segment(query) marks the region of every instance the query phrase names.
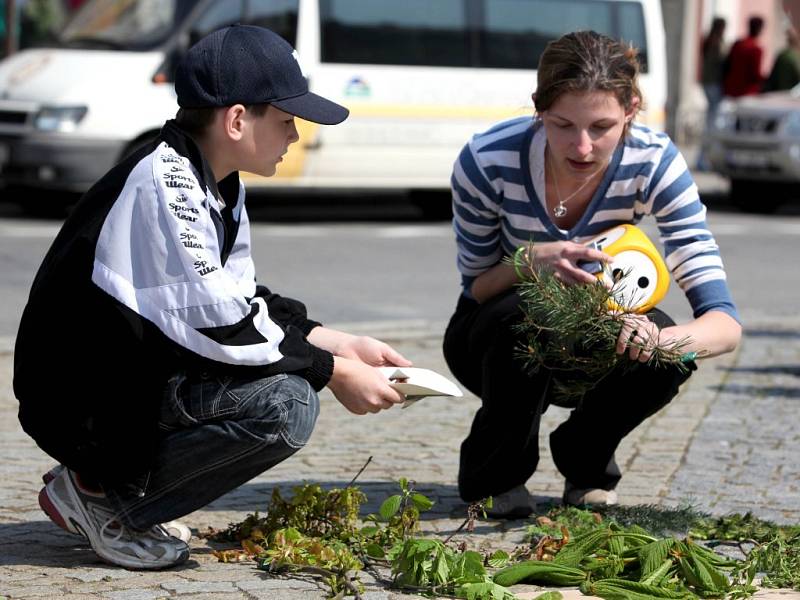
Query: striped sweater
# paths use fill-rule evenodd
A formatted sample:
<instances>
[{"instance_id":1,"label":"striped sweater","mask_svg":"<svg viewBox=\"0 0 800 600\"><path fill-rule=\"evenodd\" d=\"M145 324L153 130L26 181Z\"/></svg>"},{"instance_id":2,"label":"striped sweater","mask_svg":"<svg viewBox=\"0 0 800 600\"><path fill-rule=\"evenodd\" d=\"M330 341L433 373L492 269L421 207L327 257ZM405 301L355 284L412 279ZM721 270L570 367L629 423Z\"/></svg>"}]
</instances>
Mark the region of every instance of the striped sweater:
<instances>
[{"instance_id":1,"label":"striped sweater","mask_svg":"<svg viewBox=\"0 0 800 600\"><path fill-rule=\"evenodd\" d=\"M581 243L612 227L625 223L636 224L647 214L655 216L667 265L690 303L695 317L711 310L719 310L739 319L728 288L719 249L705 222L706 212L685 161L668 136L634 124L624 142L615 151L604 176L584 214L571 230L561 230L551 220L545 210L544 152L546 144L545 132L540 120L523 117L503 122L472 138L463 149L455 163L452 178L454 225L458 250L457 262L465 295L470 296L470 289L475 278L529 241L540 242L570 240Z\"/></svg>"}]
</instances>

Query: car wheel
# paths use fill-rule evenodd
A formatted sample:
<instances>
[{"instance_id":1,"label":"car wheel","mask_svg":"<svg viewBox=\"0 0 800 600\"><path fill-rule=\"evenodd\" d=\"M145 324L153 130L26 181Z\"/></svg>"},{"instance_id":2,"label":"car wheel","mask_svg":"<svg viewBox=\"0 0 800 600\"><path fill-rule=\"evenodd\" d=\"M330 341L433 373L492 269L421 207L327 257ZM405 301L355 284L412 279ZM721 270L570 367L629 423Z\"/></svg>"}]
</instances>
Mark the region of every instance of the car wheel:
<instances>
[{"instance_id":1,"label":"car wheel","mask_svg":"<svg viewBox=\"0 0 800 600\"><path fill-rule=\"evenodd\" d=\"M730 189L730 199L732 203L744 212L753 213L769 214L774 213L783 201L784 192L781 187L773 183L750 180L732 179Z\"/></svg>"}]
</instances>

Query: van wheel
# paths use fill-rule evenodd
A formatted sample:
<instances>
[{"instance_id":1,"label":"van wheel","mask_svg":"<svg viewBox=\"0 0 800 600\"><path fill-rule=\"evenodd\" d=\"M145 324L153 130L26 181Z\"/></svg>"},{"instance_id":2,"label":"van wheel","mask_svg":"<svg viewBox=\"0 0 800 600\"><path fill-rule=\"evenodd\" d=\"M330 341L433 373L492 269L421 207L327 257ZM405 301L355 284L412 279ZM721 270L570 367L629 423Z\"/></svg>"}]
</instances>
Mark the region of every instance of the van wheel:
<instances>
[{"instance_id":1,"label":"van wheel","mask_svg":"<svg viewBox=\"0 0 800 600\"><path fill-rule=\"evenodd\" d=\"M732 179L730 189L730 201L742 211L748 213L770 214L775 212L782 202L785 191L777 184L760 181Z\"/></svg>"},{"instance_id":2,"label":"van wheel","mask_svg":"<svg viewBox=\"0 0 800 600\"><path fill-rule=\"evenodd\" d=\"M413 190L409 192L409 201L420 210L424 219L433 221L448 220L452 218L452 197L450 192L431 190Z\"/></svg>"}]
</instances>

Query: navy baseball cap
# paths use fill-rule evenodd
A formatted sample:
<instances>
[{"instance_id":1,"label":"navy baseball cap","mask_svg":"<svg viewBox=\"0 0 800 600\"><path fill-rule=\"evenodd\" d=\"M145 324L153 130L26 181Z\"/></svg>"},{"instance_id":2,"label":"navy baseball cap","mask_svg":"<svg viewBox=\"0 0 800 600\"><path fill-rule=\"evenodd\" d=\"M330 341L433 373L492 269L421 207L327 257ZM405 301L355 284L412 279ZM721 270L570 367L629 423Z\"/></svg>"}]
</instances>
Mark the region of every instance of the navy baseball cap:
<instances>
[{"instance_id":1,"label":"navy baseball cap","mask_svg":"<svg viewBox=\"0 0 800 600\"><path fill-rule=\"evenodd\" d=\"M266 28L237 24L212 32L189 49L176 70L175 87L179 106L185 108L219 107L268 103L290 114L312 122L331 125L344 121L349 113L348 109L309 91L307 82L302 73L293 47L277 34Z\"/></svg>"}]
</instances>

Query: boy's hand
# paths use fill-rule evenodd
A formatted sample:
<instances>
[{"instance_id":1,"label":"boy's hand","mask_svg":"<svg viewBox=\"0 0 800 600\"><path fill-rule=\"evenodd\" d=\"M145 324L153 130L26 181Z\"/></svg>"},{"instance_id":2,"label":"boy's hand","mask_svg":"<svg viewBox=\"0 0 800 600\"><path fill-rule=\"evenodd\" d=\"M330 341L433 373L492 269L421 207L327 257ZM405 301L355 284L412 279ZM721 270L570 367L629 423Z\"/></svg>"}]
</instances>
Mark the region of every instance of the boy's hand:
<instances>
[{"instance_id":1,"label":"boy's hand","mask_svg":"<svg viewBox=\"0 0 800 600\"><path fill-rule=\"evenodd\" d=\"M410 366L413 364L388 345L376 339L366 336L357 336L321 326L317 326L306 336L310 343L327 350L336 356L360 361L373 366L395 366L404 367Z\"/></svg>"},{"instance_id":2,"label":"boy's hand","mask_svg":"<svg viewBox=\"0 0 800 600\"><path fill-rule=\"evenodd\" d=\"M402 404L405 400L404 395L394 389L389 385L389 381L376 369L357 359L352 359L334 356L334 371L328 386L338 401L352 413L360 415L368 413L376 413L381 410L390 408L396 404Z\"/></svg>"},{"instance_id":3,"label":"boy's hand","mask_svg":"<svg viewBox=\"0 0 800 600\"><path fill-rule=\"evenodd\" d=\"M340 344L337 355L346 358L359 360L369 365L376 366L390 366L407 367L412 365L412 363L387 344L374 338L366 336L351 336Z\"/></svg>"}]
</instances>

